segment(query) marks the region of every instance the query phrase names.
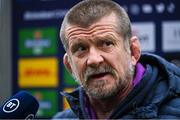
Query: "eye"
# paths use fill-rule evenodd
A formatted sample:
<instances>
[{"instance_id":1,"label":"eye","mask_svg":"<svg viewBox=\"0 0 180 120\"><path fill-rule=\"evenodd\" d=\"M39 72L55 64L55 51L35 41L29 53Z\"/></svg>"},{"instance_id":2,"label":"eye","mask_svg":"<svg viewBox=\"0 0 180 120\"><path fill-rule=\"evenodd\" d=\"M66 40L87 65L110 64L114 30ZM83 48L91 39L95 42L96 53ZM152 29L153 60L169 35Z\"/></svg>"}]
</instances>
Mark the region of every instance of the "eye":
<instances>
[{"instance_id":1,"label":"eye","mask_svg":"<svg viewBox=\"0 0 180 120\"><path fill-rule=\"evenodd\" d=\"M109 47L113 45L114 45L113 41L107 40L103 40L102 42L102 46L105 47Z\"/></svg>"},{"instance_id":2,"label":"eye","mask_svg":"<svg viewBox=\"0 0 180 120\"><path fill-rule=\"evenodd\" d=\"M76 50L76 52L81 52L86 51L87 48L84 46L78 46Z\"/></svg>"},{"instance_id":3,"label":"eye","mask_svg":"<svg viewBox=\"0 0 180 120\"><path fill-rule=\"evenodd\" d=\"M73 54L79 55L85 52L86 50L87 52L88 47L86 45L82 44L77 44L71 47L73 48L71 50Z\"/></svg>"}]
</instances>

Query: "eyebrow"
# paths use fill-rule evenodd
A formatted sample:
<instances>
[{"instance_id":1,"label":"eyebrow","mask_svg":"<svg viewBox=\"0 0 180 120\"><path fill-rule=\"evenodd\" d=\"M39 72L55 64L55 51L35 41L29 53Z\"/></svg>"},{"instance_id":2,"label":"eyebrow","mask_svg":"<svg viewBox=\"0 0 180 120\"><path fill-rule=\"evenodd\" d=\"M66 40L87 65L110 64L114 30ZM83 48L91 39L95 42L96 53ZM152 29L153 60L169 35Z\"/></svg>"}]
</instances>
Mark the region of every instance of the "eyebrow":
<instances>
[{"instance_id":1,"label":"eyebrow","mask_svg":"<svg viewBox=\"0 0 180 120\"><path fill-rule=\"evenodd\" d=\"M115 39L114 35L110 34L103 36L98 37L100 36L96 37L95 38L95 39L104 40L108 40L109 39L113 41L114 43L116 41L116 37Z\"/></svg>"}]
</instances>

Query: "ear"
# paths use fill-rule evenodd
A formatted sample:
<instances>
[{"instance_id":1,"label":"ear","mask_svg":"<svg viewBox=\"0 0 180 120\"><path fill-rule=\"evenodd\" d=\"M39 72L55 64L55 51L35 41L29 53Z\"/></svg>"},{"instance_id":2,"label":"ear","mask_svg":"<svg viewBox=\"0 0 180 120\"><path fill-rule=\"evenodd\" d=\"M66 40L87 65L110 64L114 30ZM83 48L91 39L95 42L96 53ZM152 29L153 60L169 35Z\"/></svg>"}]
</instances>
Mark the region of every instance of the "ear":
<instances>
[{"instance_id":1,"label":"ear","mask_svg":"<svg viewBox=\"0 0 180 120\"><path fill-rule=\"evenodd\" d=\"M137 36L133 36L132 38L131 36L130 43L130 47L132 60L132 64L135 65L136 65L136 64L138 61L141 55L141 51L140 44L139 40Z\"/></svg>"},{"instance_id":2,"label":"ear","mask_svg":"<svg viewBox=\"0 0 180 120\"><path fill-rule=\"evenodd\" d=\"M67 54L68 53L65 53L63 59L63 61L64 65L68 72L72 74L72 69L70 63L69 58Z\"/></svg>"}]
</instances>

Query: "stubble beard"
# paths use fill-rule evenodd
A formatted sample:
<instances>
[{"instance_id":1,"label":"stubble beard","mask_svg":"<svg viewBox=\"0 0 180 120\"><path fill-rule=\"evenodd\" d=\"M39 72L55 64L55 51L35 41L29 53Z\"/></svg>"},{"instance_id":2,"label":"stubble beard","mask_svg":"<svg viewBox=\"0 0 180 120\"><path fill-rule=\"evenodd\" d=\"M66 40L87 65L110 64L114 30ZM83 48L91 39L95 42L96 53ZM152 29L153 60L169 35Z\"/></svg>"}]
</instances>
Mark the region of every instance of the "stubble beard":
<instances>
[{"instance_id":1,"label":"stubble beard","mask_svg":"<svg viewBox=\"0 0 180 120\"><path fill-rule=\"evenodd\" d=\"M131 64L129 64L129 68L128 66L125 71L125 75L121 76L118 79L117 75L118 73L115 72L112 67L108 65L104 65L95 69L90 68L85 71L84 80L82 81L79 80L77 76L77 75L74 74L74 77L79 81L81 85L84 89L88 96L89 96L96 99L107 99L116 95L117 95L118 92L123 90L123 89L127 87L127 86L131 81L133 77L134 73L134 66ZM98 81L92 80L88 80L88 76L95 73L100 73L102 72L107 72L112 73L110 74L114 77L114 81L115 80L113 85L109 86L109 84L108 80L96 80ZM110 87L107 87L108 86Z\"/></svg>"}]
</instances>

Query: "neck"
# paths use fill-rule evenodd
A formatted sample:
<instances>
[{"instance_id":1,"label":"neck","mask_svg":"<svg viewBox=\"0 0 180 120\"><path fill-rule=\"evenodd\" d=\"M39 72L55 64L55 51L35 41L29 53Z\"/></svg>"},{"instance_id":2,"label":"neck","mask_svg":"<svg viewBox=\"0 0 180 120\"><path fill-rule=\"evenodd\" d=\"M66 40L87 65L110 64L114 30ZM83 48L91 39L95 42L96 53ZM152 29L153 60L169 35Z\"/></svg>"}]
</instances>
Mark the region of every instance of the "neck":
<instances>
[{"instance_id":1,"label":"neck","mask_svg":"<svg viewBox=\"0 0 180 120\"><path fill-rule=\"evenodd\" d=\"M98 119L107 119L113 111L123 99L127 97L127 96L131 90L132 89L132 85L131 82L128 86L127 84L127 87L120 91L118 93L116 96L113 96L108 98L102 99L98 99L90 97L88 98L90 98L90 102L92 106L96 113Z\"/></svg>"}]
</instances>

